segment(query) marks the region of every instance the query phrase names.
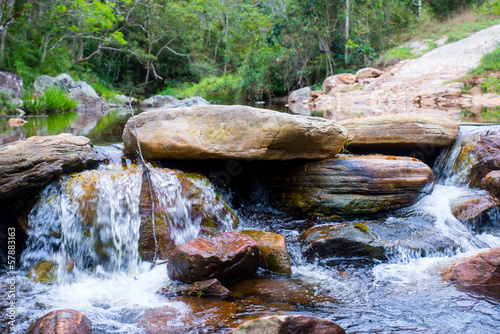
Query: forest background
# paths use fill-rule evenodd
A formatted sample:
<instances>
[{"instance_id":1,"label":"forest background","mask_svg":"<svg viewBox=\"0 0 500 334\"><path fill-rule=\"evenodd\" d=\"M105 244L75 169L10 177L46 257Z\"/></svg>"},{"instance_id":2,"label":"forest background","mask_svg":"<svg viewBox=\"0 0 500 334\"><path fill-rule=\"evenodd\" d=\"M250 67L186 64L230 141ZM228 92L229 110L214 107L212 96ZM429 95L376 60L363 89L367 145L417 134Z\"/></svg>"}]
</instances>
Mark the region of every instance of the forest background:
<instances>
[{"instance_id":1,"label":"forest background","mask_svg":"<svg viewBox=\"0 0 500 334\"><path fill-rule=\"evenodd\" d=\"M117 90L145 96L160 92L180 97L202 91L207 99L240 98L258 100L285 95L295 89L306 86L318 88L327 76L344 72L351 72L374 63L377 59L380 67L384 61L399 60L399 53L410 52L404 48L393 48L411 39L417 31L470 9L482 15L500 15L500 0L179 0L0 0L0 70L18 74L29 89L36 77L45 74L53 76L68 72L74 79L87 81L100 93ZM389 50L398 50L392 58L380 58Z\"/></svg>"}]
</instances>

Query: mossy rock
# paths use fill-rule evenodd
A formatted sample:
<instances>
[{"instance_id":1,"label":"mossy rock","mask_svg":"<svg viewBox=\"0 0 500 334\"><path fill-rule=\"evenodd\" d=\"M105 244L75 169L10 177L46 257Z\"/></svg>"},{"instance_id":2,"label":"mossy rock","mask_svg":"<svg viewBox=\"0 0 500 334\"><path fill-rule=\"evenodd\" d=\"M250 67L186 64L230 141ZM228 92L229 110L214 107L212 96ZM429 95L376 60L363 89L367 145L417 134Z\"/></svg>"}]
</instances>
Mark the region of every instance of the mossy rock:
<instances>
[{"instance_id":1,"label":"mossy rock","mask_svg":"<svg viewBox=\"0 0 500 334\"><path fill-rule=\"evenodd\" d=\"M258 243L260 254L260 261L259 266L272 272L277 274L290 275L292 274L290 258L288 252L285 238L281 235L274 233L255 230L244 230L243 233L248 235Z\"/></svg>"},{"instance_id":2,"label":"mossy rock","mask_svg":"<svg viewBox=\"0 0 500 334\"><path fill-rule=\"evenodd\" d=\"M55 262L47 260L42 260L32 267L26 276L37 283L49 284L47 285L53 284L57 280L58 276L59 264ZM74 268L74 262L70 260L67 266L66 270L69 274Z\"/></svg>"}]
</instances>

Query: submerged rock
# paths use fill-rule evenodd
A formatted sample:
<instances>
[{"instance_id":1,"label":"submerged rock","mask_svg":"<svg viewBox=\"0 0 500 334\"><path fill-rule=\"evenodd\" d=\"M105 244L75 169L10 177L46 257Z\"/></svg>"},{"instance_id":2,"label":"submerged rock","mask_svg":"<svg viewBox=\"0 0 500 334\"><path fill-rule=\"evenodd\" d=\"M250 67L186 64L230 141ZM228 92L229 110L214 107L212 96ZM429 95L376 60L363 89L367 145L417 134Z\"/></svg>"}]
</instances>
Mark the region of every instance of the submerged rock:
<instances>
[{"instance_id":1,"label":"submerged rock","mask_svg":"<svg viewBox=\"0 0 500 334\"><path fill-rule=\"evenodd\" d=\"M154 257L155 247L155 237L158 246L157 259L167 259L171 251L179 244L189 240L189 238L208 237L237 228L239 221L238 216L222 198L216 193L208 179L200 174L192 173L185 173L175 170L155 168L152 172L152 179L153 185L157 185L153 191L155 201L155 235L153 231L151 197L147 181L144 174L141 189L139 212L141 216L141 221L139 241L139 251L143 260L152 261Z\"/></svg>"},{"instance_id":2,"label":"submerged rock","mask_svg":"<svg viewBox=\"0 0 500 334\"><path fill-rule=\"evenodd\" d=\"M89 139L81 136L75 136L67 133L54 136L43 137L35 136L28 139L7 144L0 147L0 200L27 192L40 189L62 175L94 167L106 159L94 147Z\"/></svg>"},{"instance_id":3,"label":"submerged rock","mask_svg":"<svg viewBox=\"0 0 500 334\"><path fill-rule=\"evenodd\" d=\"M313 316L303 315L276 315L247 321L236 328L228 332L231 334L252 334L256 333L275 334L292 334L296 333L307 334L344 334L345 330L333 321L328 320Z\"/></svg>"},{"instance_id":4,"label":"submerged rock","mask_svg":"<svg viewBox=\"0 0 500 334\"><path fill-rule=\"evenodd\" d=\"M189 108L162 109L145 112L136 117L137 130L144 157L148 159L245 159L268 160L318 159L330 157L340 152L346 140L346 130L334 121L312 117L304 117L243 106L194 106ZM137 142L131 118L124 129L123 138L126 151L133 152L137 149Z\"/></svg>"},{"instance_id":5,"label":"submerged rock","mask_svg":"<svg viewBox=\"0 0 500 334\"><path fill-rule=\"evenodd\" d=\"M18 127L22 126L27 123L27 121L23 119L17 118L10 118L7 123L9 126L14 127Z\"/></svg>"},{"instance_id":6,"label":"submerged rock","mask_svg":"<svg viewBox=\"0 0 500 334\"><path fill-rule=\"evenodd\" d=\"M85 315L77 311L68 309L59 310L53 311L40 318L33 323L28 330L26 334L57 334L61 333L70 334L91 334L92 330L92 323Z\"/></svg>"},{"instance_id":7,"label":"submerged rock","mask_svg":"<svg viewBox=\"0 0 500 334\"><path fill-rule=\"evenodd\" d=\"M318 256L323 258L332 257L350 258L355 257L364 257L374 259L385 260L401 251L413 253L424 256L433 252L444 252L458 249L459 245L449 238L443 235L437 230L409 222L402 222L398 220L390 220L386 221L367 221L320 225L308 229L299 236L299 240L303 247L304 254L308 257Z\"/></svg>"},{"instance_id":8,"label":"submerged rock","mask_svg":"<svg viewBox=\"0 0 500 334\"><path fill-rule=\"evenodd\" d=\"M281 235L274 233L255 230L244 230L243 233L248 235L258 243L260 254L260 262L259 266L264 269L266 269L274 273L281 274L292 275L290 258L288 252L285 238Z\"/></svg>"},{"instance_id":9,"label":"submerged rock","mask_svg":"<svg viewBox=\"0 0 500 334\"><path fill-rule=\"evenodd\" d=\"M376 155L362 156L344 155L337 158L309 163L294 169L282 177L273 178L273 183L275 187L275 202L280 206L299 209L310 214L325 216L332 215L348 215L369 214L393 210L412 205L432 190L434 179L433 172L428 166L417 159L413 158Z\"/></svg>"},{"instance_id":10,"label":"submerged rock","mask_svg":"<svg viewBox=\"0 0 500 334\"><path fill-rule=\"evenodd\" d=\"M387 147L413 149L427 149L434 147L446 147L453 143L459 134L460 131L458 123L444 116L432 115L426 115L410 113L406 114L366 117L362 118L345 120L340 122L348 131L350 144L348 148L368 148Z\"/></svg>"},{"instance_id":11,"label":"submerged rock","mask_svg":"<svg viewBox=\"0 0 500 334\"><path fill-rule=\"evenodd\" d=\"M234 232L227 232L218 235L210 239L200 238L192 240L175 248L170 255L167 267L168 274L171 279L177 280L188 283L192 283L209 279L216 278L223 283L239 279L252 274L256 272L258 268L260 255L258 245L253 239L246 235Z\"/></svg>"},{"instance_id":12,"label":"submerged rock","mask_svg":"<svg viewBox=\"0 0 500 334\"><path fill-rule=\"evenodd\" d=\"M451 281L465 287L476 286L494 286L500 291L500 247L495 247L488 250L462 260L445 269L442 273L443 280L447 281Z\"/></svg>"},{"instance_id":13,"label":"submerged rock","mask_svg":"<svg viewBox=\"0 0 500 334\"><path fill-rule=\"evenodd\" d=\"M188 295L202 297L208 296L209 297L213 296L221 298L225 298L229 296L230 291L226 288L216 279L207 280L186 285L182 285L177 287L167 287L161 288L157 293L168 296L177 296Z\"/></svg>"}]
</instances>

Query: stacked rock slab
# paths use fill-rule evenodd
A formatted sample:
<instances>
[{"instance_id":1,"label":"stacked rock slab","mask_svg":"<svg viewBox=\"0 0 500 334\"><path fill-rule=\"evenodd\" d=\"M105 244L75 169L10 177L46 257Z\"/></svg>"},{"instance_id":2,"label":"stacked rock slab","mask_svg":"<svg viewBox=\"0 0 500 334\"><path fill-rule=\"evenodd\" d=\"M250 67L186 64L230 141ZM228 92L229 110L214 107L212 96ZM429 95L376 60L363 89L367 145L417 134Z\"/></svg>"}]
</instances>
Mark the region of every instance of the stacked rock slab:
<instances>
[{"instance_id":1,"label":"stacked rock slab","mask_svg":"<svg viewBox=\"0 0 500 334\"><path fill-rule=\"evenodd\" d=\"M424 163L414 158L377 155L361 156L343 155L338 158L309 163L291 170L287 175L273 179L276 191L275 201L281 206L299 209L307 213L324 216L333 215L349 215L368 214L393 210L414 204L423 196L431 191L433 187L434 178L432 170Z\"/></svg>"},{"instance_id":2,"label":"stacked rock slab","mask_svg":"<svg viewBox=\"0 0 500 334\"><path fill-rule=\"evenodd\" d=\"M61 175L93 167L106 159L96 150L88 138L65 133L54 136L41 137L37 136L0 146L0 200L23 193L39 189L48 184Z\"/></svg>"},{"instance_id":3,"label":"stacked rock slab","mask_svg":"<svg viewBox=\"0 0 500 334\"><path fill-rule=\"evenodd\" d=\"M148 159L242 159L265 160L320 159L329 158L340 152L346 140L347 134L344 128L334 121L317 118L292 115L243 106L195 106L187 108L165 109L154 110L142 113L135 118L139 140L144 157ZM138 149L132 118L124 128L123 139L126 151L134 152Z\"/></svg>"}]
</instances>

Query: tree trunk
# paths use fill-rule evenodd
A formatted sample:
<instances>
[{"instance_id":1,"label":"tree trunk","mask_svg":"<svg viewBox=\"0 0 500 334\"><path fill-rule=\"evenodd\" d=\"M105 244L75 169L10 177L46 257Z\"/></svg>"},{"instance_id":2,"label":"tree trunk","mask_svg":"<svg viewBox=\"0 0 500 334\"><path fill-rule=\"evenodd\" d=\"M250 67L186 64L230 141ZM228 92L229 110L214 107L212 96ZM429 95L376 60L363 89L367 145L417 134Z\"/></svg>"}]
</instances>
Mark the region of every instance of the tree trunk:
<instances>
[{"instance_id":1,"label":"tree trunk","mask_svg":"<svg viewBox=\"0 0 500 334\"><path fill-rule=\"evenodd\" d=\"M345 63L346 65L348 64L349 48L348 50L349 32L349 26L350 4L350 0L346 0L346 10L345 29Z\"/></svg>"}]
</instances>

